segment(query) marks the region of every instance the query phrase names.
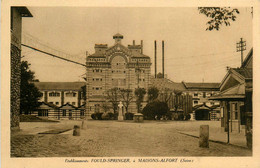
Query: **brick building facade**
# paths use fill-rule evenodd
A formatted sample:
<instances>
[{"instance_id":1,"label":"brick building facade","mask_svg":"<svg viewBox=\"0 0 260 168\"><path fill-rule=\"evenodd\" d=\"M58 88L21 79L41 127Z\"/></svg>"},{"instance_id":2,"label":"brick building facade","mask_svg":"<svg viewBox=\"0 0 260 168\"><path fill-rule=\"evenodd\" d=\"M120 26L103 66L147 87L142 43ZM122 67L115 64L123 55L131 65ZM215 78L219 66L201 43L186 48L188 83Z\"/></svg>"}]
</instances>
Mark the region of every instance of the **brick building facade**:
<instances>
[{"instance_id":1,"label":"brick building facade","mask_svg":"<svg viewBox=\"0 0 260 168\"><path fill-rule=\"evenodd\" d=\"M150 77L151 69L150 71L151 62L150 57L143 54L143 45L136 45L134 41L132 45L127 46L122 45L122 41L123 37L121 34L117 34L112 37L115 40L115 44L109 48L107 44L95 44L95 53L88 56L86 64L87 65L86 72L87 70L86 77L87 82L86 109L88 114L96 112L102 112L101 106L106 100L105 96L107 91L112 88L126 89L130 89L133 91L137 88L143 88L148 89L150 81ZM132 102L129 107L129 112L136 112L136 106L134 102Z\"/></svg>"},{"instance_id":2,"label":"brick building facade","mask_svg":"<svg viewBox=\"0 0 260 168\"><path fill-rule=\"evenodd\" d=\"M10 115L11 119L11 128L14 129L19 128L19 123L20 103L20 90L21 72L20 68L21 62L21 43L22 23L22 17L32 17L32 15L29 10L25 7L11 7L11 27L10 25L11 31L11 49L10 47L11 53L11 85L10 89L11 91L10 95L11 99L10 98L11 104L11 108L10 106L11 111Z\"/></svg>"}]
</instances>

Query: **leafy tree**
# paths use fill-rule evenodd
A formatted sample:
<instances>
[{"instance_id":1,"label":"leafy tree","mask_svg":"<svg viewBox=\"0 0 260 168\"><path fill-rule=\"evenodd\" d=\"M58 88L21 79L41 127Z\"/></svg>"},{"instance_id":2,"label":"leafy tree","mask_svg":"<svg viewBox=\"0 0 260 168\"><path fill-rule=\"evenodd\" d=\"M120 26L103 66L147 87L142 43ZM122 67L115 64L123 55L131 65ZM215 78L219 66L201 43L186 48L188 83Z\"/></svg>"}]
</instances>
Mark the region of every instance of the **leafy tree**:
<instances>
[{"instance_id":1,"label":"leafy tree","mask_svg":"<svg viewBox=\"0 0 260 168\"><path fill-rule=\"evenodd\" d=\"M120 90L121 99L122 97L123 101L122 101L124 108L125 106L126 112L127 114L128 112L128 108L134 97L133 93L131 92L134 92L130 89L124 89Z\"/></svg>"},{"instance_id":2,"label":"leafy tree","mask_svg":"<svg viewBox=\"0 0 260 168\"><path fill-rule=\"evenodd\" d=\"M159 119L164 116L169 112L169 109L167 103L159 101L155 101L148 103L144 108L142 112L142 115L143 113L145 119L150 120Z\"/></svg>"},{"instance_id":3,"label":"leafy tree","mask_svg":"<svg viewBox=\"0 0 260 168\"><path fill-rule=\"evenodd\" d=\"M41 96L42 96L41 92L39 92L38 88L32 83L40 80L35 79L34 72L29 69L30 64L26 61L22 61L21 64L21 74L20 97L20 114L25 113L23 114L28 114L30 113L38 107L39 105L38 101Z\"/></svg>"},{"instance_id":4,"label":"leafy tree","mask_svg":"<svg viewBox=\"0 0 260 168\"><path fill-rule=\"evenodd\" d=\"M139 114L141 110L141 104L143 101L145 93L146 95L146 90L143 88L137 88L135 89L136 103L138 111Z\"/></svg>"},{"instance_id":5,"label":"leafy tree","mask_svg":"<svg viewBox=\"0 0 260 168\"><path fill-rule=\"evenodd\" d=\"M148 102L151 102L157 99L159 94L159 90L155 87L150 87L148 90Z\"/></svg>"},{"instance_id":6,"label":"leafy tree","mask_svg":"<svg viewBox=\"0 0 260 168\"><path fill-rule=\"evenodd\" d=\"M237 16L235 15L240 13L239 12L238 9L235 8L233 9L229 7L198 7L199 13L206 15L206 16L211 19L207 22L208 27L205 29L210 31L216 29L214 30L219 30L221 25L224 24L226 25L224 26L230 26L230 22L233 21L235 21Z\"/></svg>"},{"instance_id":7,"label":"leafy tree","mask_svg":"<svg viewBox=\"0 0 260 168\"><path fill-rule=\"evenodd\" d=\"M112 103L112 107L115 114L117 111L120 97L120 93L119 89L115 87L116 88L113 88L109 89L106 93L106 98Z\"/></svg>"}]
</instances>

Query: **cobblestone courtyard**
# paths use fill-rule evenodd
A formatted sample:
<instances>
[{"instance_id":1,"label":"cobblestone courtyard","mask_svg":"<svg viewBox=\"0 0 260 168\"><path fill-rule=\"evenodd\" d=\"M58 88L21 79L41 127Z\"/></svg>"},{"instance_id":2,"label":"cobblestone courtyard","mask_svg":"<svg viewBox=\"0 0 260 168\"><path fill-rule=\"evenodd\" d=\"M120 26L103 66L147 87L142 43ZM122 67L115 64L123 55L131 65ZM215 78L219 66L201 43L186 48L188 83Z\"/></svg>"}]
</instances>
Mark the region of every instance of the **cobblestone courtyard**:
<instances>
[{"instance_id":1,"label":"cobblestone courtyard","mask_svg":"<svg viewBox=\"0 0 260 168\"><path fill-rule=\"evenodd\" d=\"M135 157L144 156L251 156L252 152L250 150L234 146L210 142L210 147L207 149L198 147L198 139L196 138L181 134L178 132L187 130L190 131L199 129L199 125L203 124L207 124L207 122L188 121L184 122L172 121L146 121L143 123L134 123L131 121L126 122L110 121L97 121L87 120L85 123L85 129L81 129L81 136L72 136L72 130L61 134L37 134L37 130L43 132L45 127L49 129L66 128L64 127L73 128L74 123L75 124L81 125L81 121L66 121L66 123L45 123L44 127L41 128L42 123L21 123L22 131L11 134L11 156L14 157L110 157L115 156L122 157L131 156ZM213 123L218 125L218 122Z\"/></svg>"}]
</instances>

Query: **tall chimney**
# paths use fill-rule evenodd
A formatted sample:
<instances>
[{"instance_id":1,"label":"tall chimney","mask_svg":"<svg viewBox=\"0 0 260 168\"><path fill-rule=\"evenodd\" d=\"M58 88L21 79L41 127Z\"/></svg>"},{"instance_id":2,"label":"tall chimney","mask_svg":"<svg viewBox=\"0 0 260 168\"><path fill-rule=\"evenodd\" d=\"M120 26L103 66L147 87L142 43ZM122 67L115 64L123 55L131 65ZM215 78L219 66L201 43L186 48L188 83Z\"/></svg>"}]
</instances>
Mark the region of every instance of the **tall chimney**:
<instances>
[{"instance_id":1,"label":"tall chimney","mask_svg":"<svg viewBox=\"0 0 260 168\"><path fill-rule=\"evenodd\" d=\"M163 79L165 75L163 74L165 74L164 71L164 39L162 42L162 67Z\"/></svg>"},{"instance_id":2,"label":"tall chimney","mask_svg":"<svg viewBox=\"0 0 260 168\"><path fill-rule=\"evenodd\" d=\"M143 40L141 40L141 54L143 54Z\"/></svg>"},{"instance_id":3,"label":"tall chimney","mask_svg":"<svg viewBox=\"0 0 260 168\"><path fill-rule=\"evenodd\" d=\"M133 44L135 47L135 40L133 40Z\"/></svg>"},{"instance_id":4,"label":"tall chimney","mask_svg":"<svg viewBox=\"0 0 260 168\"><path fill-rule=\"evenodd\" d=\"M154 56L155 61L154 59L155 65L155 78L157 78L157 56L156 58L157 54L157 50L156 39L154 42L155 51Z\"/></svg>"}]
</instances>

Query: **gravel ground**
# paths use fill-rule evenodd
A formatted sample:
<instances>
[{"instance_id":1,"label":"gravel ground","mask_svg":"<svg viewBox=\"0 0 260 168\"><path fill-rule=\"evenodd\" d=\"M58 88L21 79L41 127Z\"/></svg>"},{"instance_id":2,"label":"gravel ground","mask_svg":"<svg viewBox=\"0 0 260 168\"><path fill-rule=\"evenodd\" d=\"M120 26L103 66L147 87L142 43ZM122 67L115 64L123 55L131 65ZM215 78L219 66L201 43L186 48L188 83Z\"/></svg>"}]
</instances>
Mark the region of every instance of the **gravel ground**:
<instances>
[{"instance_id":1,"label":"gravel ground","mask_svg":"<svg viewBox=\"0 0 260 168\"><path fill-rule=\"evenodd\" d=\"M252 156L252 151L234 146L210 142L210 148L198 148L198 139L178 133L178 131L193 130L199 129L199 125L206 124L206 122L186 121L187 122L171 121L146 121L143 123L124 122L112 121L96 121L90 120L85 122L85 129L81 129L81 136L72 136L72 131L61 134L39 135L41 134L28 134L29 130L11 135L11 156L14 157L118 157L125 157L130 156L134 157L147 156L215 156ZM219 122L212 122L211 125L218 127ZM58 128L57 123L54 128ZM65 125L59 124L63 127Z\"/></svg>"}]
</instances>

